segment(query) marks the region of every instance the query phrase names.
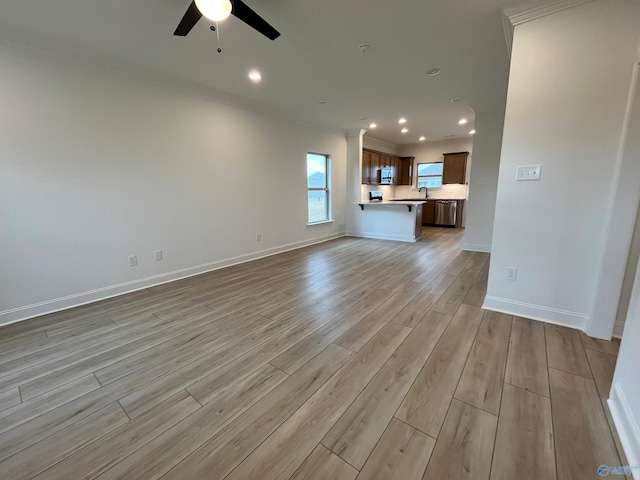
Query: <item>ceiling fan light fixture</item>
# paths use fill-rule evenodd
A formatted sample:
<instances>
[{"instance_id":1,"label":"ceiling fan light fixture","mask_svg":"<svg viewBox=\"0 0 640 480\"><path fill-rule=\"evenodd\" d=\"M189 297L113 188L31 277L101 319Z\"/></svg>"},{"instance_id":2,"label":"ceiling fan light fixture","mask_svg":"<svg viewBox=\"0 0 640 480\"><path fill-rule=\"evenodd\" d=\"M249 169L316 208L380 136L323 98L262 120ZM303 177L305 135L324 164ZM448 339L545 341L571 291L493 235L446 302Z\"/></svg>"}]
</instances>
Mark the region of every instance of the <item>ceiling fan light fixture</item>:
<instances>
[{"instance_id":1,"label":"ceiling fan light fixture","mask_svg":"<svg viewBox=\"0 0 640 480\"><path fill-rule=\"evenodd\" d=\"M207 18L213 21L221 21L226 19L231 14L232 6L230 0L195 0L196 5L202 14Z\"/></svg>"}]
</instances>

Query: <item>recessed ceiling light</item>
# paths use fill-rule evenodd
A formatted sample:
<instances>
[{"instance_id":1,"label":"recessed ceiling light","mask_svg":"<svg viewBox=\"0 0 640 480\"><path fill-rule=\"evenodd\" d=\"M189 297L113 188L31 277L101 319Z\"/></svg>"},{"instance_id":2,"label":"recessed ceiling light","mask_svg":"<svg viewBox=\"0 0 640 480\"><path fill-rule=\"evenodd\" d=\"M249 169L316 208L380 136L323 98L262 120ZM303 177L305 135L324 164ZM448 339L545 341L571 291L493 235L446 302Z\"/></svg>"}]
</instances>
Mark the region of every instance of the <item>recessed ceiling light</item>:
<instances>
[{"instance_id":1,"label":"recessed ceiling light","mask_svg":"<svg viewBox=\"0 0 640 480\"><path fill-rule=\"evenodd\" d=\"M434 76L439 74L441 71L441 69L437 68L432 68L434 69L427 70L426 74L430 76Z\"/></svg>"},{"instance_id":2,"label":"recessed ceiling light","mask_svg":"<svg viewBox=\"0 0 640 480\"><path fill-rule=\"evenodd\" d=\"M468 123L467 119L463 118L458 121L459 126L460 125L464 125Z\"/></svg>"},{"instance_id":3,"label":"recessed ceiling light","mask_svg":"<svg viewBox=\"0 0 640 480\"><path fill-rule=\"evenodd\" d=\"M402 117L401 117L398 122L400 123L398 124L405 124L407 122L406 118Z\"/></svg>"},{"instance_id":4,"label":"recessed ceiling light","mask_svg":"<svg viewBox=\"0 0 640 480\"><path fill-rule=\"evenodd\" d=\"M474 135L476 132L475 128L474 130L473 128L469 133L469 134Z\"/></svg>"},{"instance_id":5,"label":"recessed ceiling light","mask_svg":"<svg viewBox=\"0 0 640 480\"><path fill-rule=\"evenodd\" d=\"M377 125L376 123L371 123L369 126L369 128L374 129L378 126Z\"/></svg>"},{"instance_id":6,"label":"recessed ceiling light","mask_svg":"<svg viewBox=\"0 0 640 480\"><path fill-rule=\"evenodd\" d=\"M426 139L426 137L425 136L421 136L420 138L419 136L419 141L425 141Z\"/></svg>"},{"instance_id":7,"label":"recessed ceiling light","mask_svg":"<svg viewBox=\"0 0 640 480\"><path fill-rule=\"evenodd\" d=\"M255 83L257 83L261 81L261 73L257 70L251 70L248 75L250 80Z\"/></svg>"},{"instance_id":8,"label":"recessed ceiling light","mask_svg":"<svg viewBox=\"0 0 640 480\"><path fill-rule=\"evenodd\" d=\"M407 134L408 130L407 128L403 128L401 131L401 133L405 134L406 132Z\"/></svg>"},{"instance_id":9,"label":"recessed ceiling light","mask_svg":"<svg viewBox=\"0 0 640 480\"><path fill-rule=\"evenodd\" d=\"M462 100L462 98L458 97L454 98L453 97L450 101L451 103L455 103L458 102Z\"/></svg>"},{"instance_id":10,"label":"recessed ceiling light","mask_svg":"<svg viewBox=\"0 0 640 480\"><path fill-rule=\"evenodd\" d=\"M326 100L319 100L318 103L321 104L325 104L327 103Z\"/></svg>"}]
</instances>

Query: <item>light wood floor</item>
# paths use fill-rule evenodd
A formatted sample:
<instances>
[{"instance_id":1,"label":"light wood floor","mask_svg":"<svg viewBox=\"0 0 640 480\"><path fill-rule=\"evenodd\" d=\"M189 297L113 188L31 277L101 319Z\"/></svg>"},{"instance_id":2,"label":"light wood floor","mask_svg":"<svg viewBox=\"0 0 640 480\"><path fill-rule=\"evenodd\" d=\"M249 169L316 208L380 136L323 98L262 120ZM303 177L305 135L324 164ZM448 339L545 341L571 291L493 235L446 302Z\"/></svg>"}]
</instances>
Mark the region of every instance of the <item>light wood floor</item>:
<instances>
[{"instance_id":1,"label":"light wood floor","mask_svg":"<svg viewBox=\"0 0 640 480\"><path fill-rule=\"evenodd\" d=\"M598 479L598 465L623 465L604 401L608 393L619 343L594 340L574 330L481 310L488 275L488 254L461 252L462 230L430 228L416 244L346 238L248 263L68 311L41 317L0 329L0 479L231 479L409 480L413 479L572 480Z\"/></svg>"}]
</instances>

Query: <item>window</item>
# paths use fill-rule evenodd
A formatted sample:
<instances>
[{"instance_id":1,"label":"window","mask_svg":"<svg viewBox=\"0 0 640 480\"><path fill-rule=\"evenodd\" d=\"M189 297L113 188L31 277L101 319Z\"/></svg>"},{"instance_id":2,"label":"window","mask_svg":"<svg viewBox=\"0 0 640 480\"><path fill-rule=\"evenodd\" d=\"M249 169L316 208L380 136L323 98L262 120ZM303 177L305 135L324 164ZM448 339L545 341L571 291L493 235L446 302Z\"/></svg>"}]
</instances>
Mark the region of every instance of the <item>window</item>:
<instances>
[{"instance_id":1,"label":"window","mask_svg":"<svg viewBox=\"0 0 640 480\"><path fill-rule=\"evenodd\" d=\"M417 175L417 187L438 188L442 187L443 165L442 161L437 163L424 163L418 164Z\"/></svg>"},{"instance_id":2,"label":"window","mask_svg":"<svg viewBox=\"0 0 640 480\"><path fill-rule=\"evenodd\" d=\"M330 192L329 188L330 180L330 168L328 155L309 153L307 155L307 175L308 197L308 224L324 222L330 220Z\"/></svg>"}]
</instances>

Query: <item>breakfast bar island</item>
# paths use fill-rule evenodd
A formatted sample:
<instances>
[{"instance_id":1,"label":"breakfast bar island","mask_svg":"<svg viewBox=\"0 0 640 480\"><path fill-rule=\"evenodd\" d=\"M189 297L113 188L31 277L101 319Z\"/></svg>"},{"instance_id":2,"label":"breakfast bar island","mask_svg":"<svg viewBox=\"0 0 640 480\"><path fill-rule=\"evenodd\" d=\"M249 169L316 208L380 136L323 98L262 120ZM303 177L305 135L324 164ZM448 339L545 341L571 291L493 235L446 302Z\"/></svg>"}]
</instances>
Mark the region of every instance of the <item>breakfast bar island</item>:
<instances>
[{"instance_id":1,"label":"breakfast bar island","mask_svg":"<svg viewBox=\"0 0 640 480\"><path fill-rule=\"evenodd\" d=\"M370 238L410 242L414 242L421 236L422 222L422 206L427 201L379 201L373 200L362 202L356 202L360 207L358 222L361 226L361 232L358 236Z\"/></svg>"}]
</instances>

